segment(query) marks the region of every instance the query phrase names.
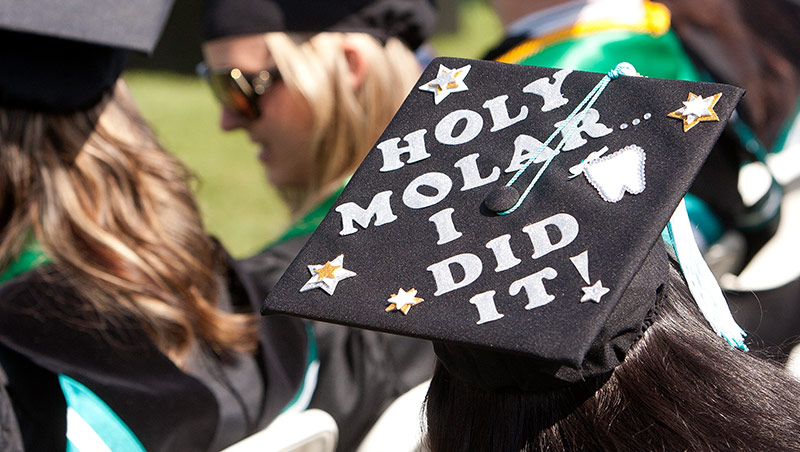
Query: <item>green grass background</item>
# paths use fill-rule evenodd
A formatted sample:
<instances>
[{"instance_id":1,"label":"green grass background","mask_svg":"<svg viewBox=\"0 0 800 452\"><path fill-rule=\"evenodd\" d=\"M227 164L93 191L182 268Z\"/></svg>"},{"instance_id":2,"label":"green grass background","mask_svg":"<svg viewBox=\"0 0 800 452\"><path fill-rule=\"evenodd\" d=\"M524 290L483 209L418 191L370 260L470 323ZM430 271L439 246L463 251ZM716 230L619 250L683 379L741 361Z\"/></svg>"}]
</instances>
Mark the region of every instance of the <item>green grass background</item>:
<instances>
[{"instance_id":1,"label":"green grass background","mask_svg":"<svg viewBox=\"0 0 800 452\"><path fill-rule=\"evenodd\" d=\"M257 150L242 131L224 133L218 127L219 107L204 82L196 77L149 71L129 71L124 75L144 115L153 126L166 148L186 163L198 177L196 190L207 230L220 239L234 256L241 257L255 253L279 235L289 225L288 211L266 181L263 170L256 157ZM457 33L437 35L431 40L436 52L441 55L474 58L480 57L502 34L500 25L484 0L465 0L461 3Z\"/></svg>"}]
</instances>

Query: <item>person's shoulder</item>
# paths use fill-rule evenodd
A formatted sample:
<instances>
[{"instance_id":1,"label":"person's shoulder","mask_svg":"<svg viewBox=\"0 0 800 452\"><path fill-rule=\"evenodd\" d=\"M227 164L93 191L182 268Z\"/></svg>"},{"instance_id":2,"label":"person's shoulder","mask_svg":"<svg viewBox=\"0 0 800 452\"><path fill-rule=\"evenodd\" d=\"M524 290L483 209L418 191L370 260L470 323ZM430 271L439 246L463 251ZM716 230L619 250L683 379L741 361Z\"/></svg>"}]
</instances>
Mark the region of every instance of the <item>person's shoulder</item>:
<instances>
[{"instance_id":1,"label":"person's shoulder","mask_svg":"<svg viewBox=\"0 0 800 452\"><path fill-rule=\"evenodd\" d=\"M260 269L264 271L270 270L277 267L284 267L288 265L300 251L307 241L310 235L306 234L272 244L253 256L238 261L242 267L247 270L254 269L252 270Z\"/></svg>"},{"instance_id":2,"label":"person's shoulder","mask_svg":"<svg viewBox=\"0 0 800 452\"><path fill-rule=\"evenodd\" d=\"M33 316L39 318L46 316L58 305L71 306L81 302L67 276L62 273L52 264L48 264L23 273L7 281L0 285L0 317L8 319L20 316Z\"/></svg>"},{"instance_id":3,"label":"person's shoulder","mask_svg":"<svg viewBox=\"0 0 800 452\"><path fill-rule=\"evenodd\" d=\"M277 282L293 260L308 240L309 235L302 235L273 244L253 256L236 261L236 264L244 279L253 284L258 296L262 300Z\"/></svg>"},{"instance_id":4,"label":"person's shoulder","mask_svg":"<svg viewBox=\"0 0 800 452\"><path fill-rule=\"evenodd\" d=\"M139 324L132 317L121 315L115 316L101 310L82 292L77 289L75 278L52 264L47 264L22 274L0 285L0 344L24 353L59 361L58 366L92 362L96 357L123 353L130 358L150 356L159 353Z\"/></svg>"}]
</instances>

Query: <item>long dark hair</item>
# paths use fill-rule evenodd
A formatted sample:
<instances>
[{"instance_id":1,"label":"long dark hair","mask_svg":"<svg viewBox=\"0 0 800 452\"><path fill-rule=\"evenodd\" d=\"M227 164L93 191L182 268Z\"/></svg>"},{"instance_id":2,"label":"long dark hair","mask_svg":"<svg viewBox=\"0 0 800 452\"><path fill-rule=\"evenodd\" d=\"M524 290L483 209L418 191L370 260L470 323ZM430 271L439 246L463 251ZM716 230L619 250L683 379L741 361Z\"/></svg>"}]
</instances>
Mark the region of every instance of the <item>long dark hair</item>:
<instances>
[{"instance_id":1,"label":"long dark hair","mask_svg":"<svg viewBox=\"0 0 800 452\"><path fill-rule=\"evenodd\" d=\"M800 384L775 364L729 346L708 327L687 290L681 275L673 268L670 289L655 322L632 348L623 363L609 377L542 394L517 392L486 392L451 375L438 362L426 401L427 446L431 452L505 451L643 451L800 450L800 407Z\"/></svg>"}]
</instances>

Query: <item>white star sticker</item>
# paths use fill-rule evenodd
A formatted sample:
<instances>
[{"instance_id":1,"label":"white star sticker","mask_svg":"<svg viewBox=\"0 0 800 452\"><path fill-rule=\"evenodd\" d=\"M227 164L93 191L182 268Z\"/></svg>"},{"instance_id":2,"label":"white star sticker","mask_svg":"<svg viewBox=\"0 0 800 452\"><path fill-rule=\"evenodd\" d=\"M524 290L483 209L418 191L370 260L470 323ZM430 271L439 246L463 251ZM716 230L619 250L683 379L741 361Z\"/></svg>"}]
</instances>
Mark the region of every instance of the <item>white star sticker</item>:
<instances>
[{"instance_id":1,"label":"white star sticker","mask_svg":"<svg viewBox=\"0 0 800 452\"><path fill-rule=\"evenodd\" d=\"M343 266L343 259L344 255L339 255L334 260L329 261L322 265L308 265L308 269L312 276L299 291L304 292L317 288L321 289L332 296L338 284L341 280L351 277L356 276L356 273L345 269Z\"/></svg>"},{"instance_id":2,"label":"white star sticker","mask_svg":"<svg viewBox=\"0 0 800 452\"><path fill-rule=\"evenodd\" d=\"M420 90L434 93L434 100L437 105L451 93L459 92L468 90L464 80L471 68L471 64L457 69L450 69L443 65L439 65L438 77L418 87Z\"/></svg>"},{"instance_id":3,"label":"white star sticker","mask_svg":"<svg viewBox=\"0 0 800 452\"><path fill-rule=\"evenodd\" d=\"M713 103L713 97L704 98L701 96L696 96L690 100L684 101L683 115L690 118L693 116L698 118L712 115L713 113L710 108Z\"/></svg>"},{"instance_id":4,"label":"white star sticker","mask_svg":"<svg viewBox=\"0 0 800 452\"><path fill-rule=\"evenodd\" d=\"M682 102L684 106L668 114L669 117L683 120L684 133L702 121L719 121L718 115L713 109L723 93L718 93L712 96L707 97L703 97L690 92L686 101Z\"/></svg>"},{"instance_id":5,"label":"white star sticker","mask_svg":"<svg viewBox=\"0 0 800 452\"><path fill-rule=\"evenodd\" d=\"M596 303L600 303L601 298L611 290L609 288L603 287L601 281L599 280L591 286L582 288L584 294L580 301L583 302L589 301L593 301Z\"/></svg>"},{"instance_id":6,"label":"white star sticker","mask_svg":"<svg viewBox=\"0 0 800 452\"><path fill-rule=\"evenodd\" d=\"M416 297L417 290L412 288L408 292L401 288L400 287L397 294L393 294L387 301L390 303L386 309L387 312L393 310L399 310L403 312L403 314L407 314L410 307L424 301L421 297Z\"/></svg>"}]
</instances>

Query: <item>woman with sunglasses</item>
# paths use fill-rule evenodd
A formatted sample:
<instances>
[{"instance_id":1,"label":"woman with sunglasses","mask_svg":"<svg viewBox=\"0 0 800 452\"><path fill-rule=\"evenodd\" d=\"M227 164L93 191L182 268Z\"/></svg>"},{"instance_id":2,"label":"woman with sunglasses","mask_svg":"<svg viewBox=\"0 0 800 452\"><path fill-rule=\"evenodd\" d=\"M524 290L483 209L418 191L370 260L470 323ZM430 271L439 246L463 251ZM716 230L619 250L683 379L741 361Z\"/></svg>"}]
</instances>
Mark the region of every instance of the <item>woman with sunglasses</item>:
<instances>
[{"instance_id":1,"label":"woman with sunglasses","mask_svg":"<svg viewBox=\"0 0 800 452\"><path fill-rule=\"evenodd\" d=\"M74 1L66 12L34 0L32 10L54 9L63 29L36 28L37 34L13 31L20 23L30 28L33 18L5 15L0 23L0 40L15 45L0 47L0 150L4 162L0 170L0 360L0 394L7 394L14 411L4 410L0 444L14 444L30 451L212 451L221 449L262 429L286 407L299 389L305 373L307 341L303 323L285 318L259 318L256 313L260 301L218 244L204 233L199 210L190 188L191 175L183 164L165 152L139 113L120 75L128 48L151 51L156 37L144 44L129 36L158 22L140 3L126 1L115 11L136 10L136 18L118 17L111 42L103 33L108 24L87 22L88 15L73 16Z\"/></svg>"},{"instance_id":2,"label":"woman with sunglasses","mask_svg":"<svg viewBox=\"0 0 800 452\"><path fill-rule=\"evenodd\" d=\"M305 0L216 0L208 2L205 17L206 40L203 47L209 82L222 107L220 126L225 130L243 129L260 148L258 156L266 171L267 178L289 206L294 223L272 246L241 263L265 296L334 203L346 181L381 134L422 71L412 52L432 30L434 11L429 0L352 0L336 2ZM340 429L339 450L352 450L390 401L430 376L433 361L430 346L425 342L324 324L313 324L321 365L317 389L310 405L332 413Z\"/></svg>"}]
</instances>

